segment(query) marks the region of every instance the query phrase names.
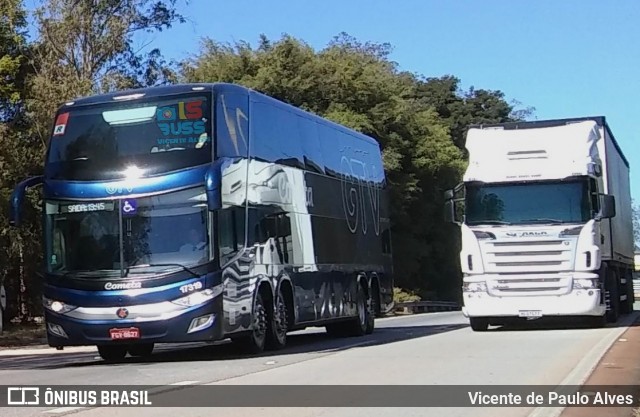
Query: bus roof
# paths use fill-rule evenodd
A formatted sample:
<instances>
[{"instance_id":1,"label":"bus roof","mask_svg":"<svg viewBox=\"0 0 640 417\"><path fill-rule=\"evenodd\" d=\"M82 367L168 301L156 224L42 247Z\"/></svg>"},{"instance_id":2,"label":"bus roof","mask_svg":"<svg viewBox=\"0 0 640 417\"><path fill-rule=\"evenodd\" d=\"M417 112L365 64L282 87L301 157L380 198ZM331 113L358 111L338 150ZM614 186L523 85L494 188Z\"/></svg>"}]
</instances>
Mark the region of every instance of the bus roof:
<instances>
[{"instance_id":1,"label":"bus roof","mask_svg":"<svg viewBox=\"0 0 640 417\"><path fill-rule=\"evenodd\" d=\"M225 83L184 83L177 84L125 90L89 96L75 99L67 101L62 107L72 107L98 104L111 103L115 101L123 101L134 100L142 97L149 98L170 95L188 93L196 91L207 91L234 90L240 93L259 98L262 101L267 101L274 105L285 108L299 115L313 119L320 123L327 124L378 146L378 141L371 137L322 117L289 104L260 92L237 84Z\"/></svg>"}]
</instances>

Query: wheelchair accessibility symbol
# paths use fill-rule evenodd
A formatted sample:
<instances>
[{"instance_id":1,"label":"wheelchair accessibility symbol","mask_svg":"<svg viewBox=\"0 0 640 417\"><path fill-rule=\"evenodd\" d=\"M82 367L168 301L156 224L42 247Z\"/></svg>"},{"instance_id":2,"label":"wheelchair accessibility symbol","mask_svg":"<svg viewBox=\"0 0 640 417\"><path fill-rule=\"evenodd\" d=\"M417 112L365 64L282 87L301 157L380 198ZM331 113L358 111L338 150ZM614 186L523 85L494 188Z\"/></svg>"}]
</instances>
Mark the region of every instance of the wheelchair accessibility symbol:
<instances>
[{"instance_id":1,"label":"wheelchair accessibility symbol","mask_svg":"<svg viewBox=\"0 0 640 417\"><path fill-rule=\"evenodd\" d=\"M136 200L132 199L126 199L122 201L121 209L124 216L131 216L136 214L137 210L137 204Z\"/></svg>"}]
</instances>

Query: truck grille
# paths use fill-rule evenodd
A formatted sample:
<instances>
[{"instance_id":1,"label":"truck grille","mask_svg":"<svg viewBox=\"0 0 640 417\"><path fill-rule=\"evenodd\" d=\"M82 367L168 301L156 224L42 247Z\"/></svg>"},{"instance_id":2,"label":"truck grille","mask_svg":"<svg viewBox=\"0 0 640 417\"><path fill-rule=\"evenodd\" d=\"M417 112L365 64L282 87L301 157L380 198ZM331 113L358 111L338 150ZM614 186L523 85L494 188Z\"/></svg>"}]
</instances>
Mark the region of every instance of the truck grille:
<instances>
[{"instance_id":1,"label":"truck grille","mask_svg":"<svg viewBox=\"0 0 640 417\"><path fill-rule=\"evenodd\" d=\"M495 296L512 296L543 295L562 295L571 291L572 283L572 278L569 276L556 276L537 274L503 274L497 279L490 279L486 282L489 294Z\"/></svg>"},{"instance_id":2,"label":"truck grille","mask_svg":"<svg viewBox=\"0 0 640 417\"><path fill-rule=\"evenodd\" d=\"M485 272L489 274L497 274L498 278L487 280L487 286L490 294L496 296L561 295L571 292L572 280L570 276L561 276L562 272L572 272L576 240L572 239L555 239L546 240L520 240L498 241L481 241L481 248Z\"/></svg>"},{"instance_id":3,"label":"truck grille","mask_svg":"<svg viewBox=\"0 0 640 417\"><path fill-rule=\"evenodd\" d=\"M517 273L570 271L573 267L572 263L574 256L575 244L573 240L553 239L555 240L517 241L504 241L500 242L486 241L481 243L481 249L486 273Z\"/></svg>"}]
</instances>

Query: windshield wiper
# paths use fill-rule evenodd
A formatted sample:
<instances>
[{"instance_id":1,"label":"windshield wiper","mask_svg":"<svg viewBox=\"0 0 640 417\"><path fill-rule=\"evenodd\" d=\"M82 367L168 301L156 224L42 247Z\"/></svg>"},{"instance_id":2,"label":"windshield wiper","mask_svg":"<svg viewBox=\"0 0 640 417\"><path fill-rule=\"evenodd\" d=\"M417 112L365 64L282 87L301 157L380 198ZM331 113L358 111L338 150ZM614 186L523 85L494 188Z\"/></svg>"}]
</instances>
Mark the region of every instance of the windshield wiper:
<instances>
[{"instance_id":1,"label":"windshield wiper","mask_svg":"<svg viewBox=\"0 0 640 417\"><path fill-rule=\"evenodd\" d=\"M533 218L535 219L530 219L522 220L523 223L530 223L528 222L535 223L543 223L560 224L565 223L563 220L550 218Z\"/></svg>"},{"instance_id":2,"label":"windshield wiper","mask_svg":"<svg viewBox=\"0 0 640 417\"><path fill-rule=\"evenodd\" d=\"M119 270L98 269L100 270L88 269L81 269L79 270L72 270L64 272L52 272L52 274L60 276L61 278L65 278L72 275L76 275L80 276L82 275L91 276L104 274L108 274L112 275L116 274L119 275Z\"/></svg>"},{"instance_id":3,"label":"windshield wiper","mask_svg":"<svg viewBox=\"0 0 640 417\"><path fill-rule=\"evenodd\" d=\"M466 224L471 225L509 225L513 223L511 223L506 221L494 220L483 220L481 221L469 222Z\"/></svg>"},{"instance_id":4,"label":"windshield wiper","mask_svg":"<svg viewBox=\"0 0 640 417\"><path fill-rule=\"evenodd\" d=\"M126 267L124 276L128 276L131 269L143 268L148 267L177 267L189 273L195 278L201 277L195 272L191 269L184 265L179 263L153 263L149 264L143 264Z\"/></svg>"}]
</instances>

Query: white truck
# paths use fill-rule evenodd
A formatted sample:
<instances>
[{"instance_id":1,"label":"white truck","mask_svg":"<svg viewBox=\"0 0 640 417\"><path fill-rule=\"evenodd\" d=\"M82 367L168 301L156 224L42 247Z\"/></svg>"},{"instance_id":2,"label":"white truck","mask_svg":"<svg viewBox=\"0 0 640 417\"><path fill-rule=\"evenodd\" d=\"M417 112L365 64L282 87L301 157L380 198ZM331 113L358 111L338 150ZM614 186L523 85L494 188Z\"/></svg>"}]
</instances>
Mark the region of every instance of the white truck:
<instances>
[{"instance_id":1,"label":"white truck","mask_svg":"<svg viewBox=\"0 0 640 417\"><path fill-rule=\"evenodd\" d=\"M633 311L633 287L634 251L629 173L629 165L603 117L581 118L470 126L466 139L469 162L461 184L445 193L445 217L460 226L463 311L474 331L486 331L489 325L501 325L518 320L528 320L551 316L575 317L594 327L617 321L619 315Z\"/></svg>"}]
</instances>

